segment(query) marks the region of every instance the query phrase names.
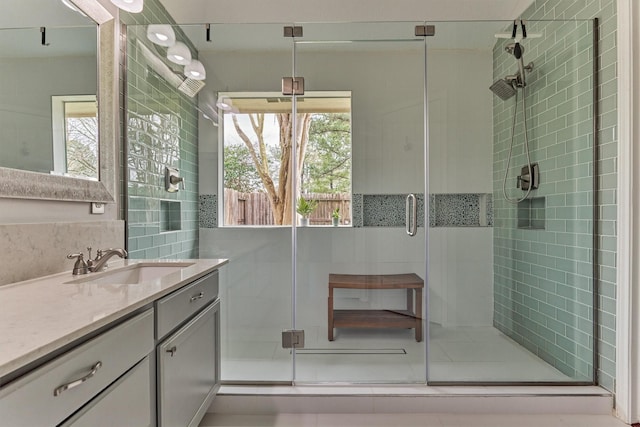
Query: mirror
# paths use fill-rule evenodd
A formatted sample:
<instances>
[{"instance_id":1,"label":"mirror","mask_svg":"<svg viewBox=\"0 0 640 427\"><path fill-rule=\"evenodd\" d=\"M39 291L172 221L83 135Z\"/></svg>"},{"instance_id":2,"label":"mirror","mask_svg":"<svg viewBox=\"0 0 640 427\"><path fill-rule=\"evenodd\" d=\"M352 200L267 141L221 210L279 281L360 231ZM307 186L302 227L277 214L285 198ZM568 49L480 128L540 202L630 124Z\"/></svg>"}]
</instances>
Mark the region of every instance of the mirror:
<instances>
[{"instance_id":1,"label":"mirror","mask_svg":"<svg viewBox=\"0 0 640 427\"><path fill-rule=\"evenodd\" d=\"M96 96L97 92L97 33L95 24L88 22L85 26L6 29L0 29L0 150L3 154L0 158L0 167L92 179L98 179L98 144Z\"/></svg>"},{"instance_id":2,"label":"mirror","mask_svg":"<svg viewBox=\"0 0 640 427\"><path fill-rule=\"evenodd\" d=\"M0 145L0 197L107 202L115 201L117 178L116 144L117 126L117 71L114 67L115 41L115 18L96 0L52 1L45 4L37 0L9 0L11 22L4 16L0 22Z\"/></svg>"}]
</instances>

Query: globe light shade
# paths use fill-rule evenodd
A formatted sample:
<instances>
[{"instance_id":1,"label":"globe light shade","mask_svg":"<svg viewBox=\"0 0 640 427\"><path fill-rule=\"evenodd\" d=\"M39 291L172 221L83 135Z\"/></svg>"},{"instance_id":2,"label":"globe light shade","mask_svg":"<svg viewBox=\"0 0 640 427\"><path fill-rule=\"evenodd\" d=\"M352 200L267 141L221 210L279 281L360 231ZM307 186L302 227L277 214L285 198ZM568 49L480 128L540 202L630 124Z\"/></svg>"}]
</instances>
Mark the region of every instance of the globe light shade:
<instances>
[{"instance_id":1,"label":"globe light shade","mask_svg":"<svg viewBox=\"0 0 640 427\"><path fill-rule=\"evenodd\" d=\"M228 96L224 96L224 95L219 97L216 103L216 106L220 109L224 111L228 111L232 110L233 106L233 102Z\"/></svg>"},{"instance_id":2,"label":"globe light shade","mask_svg":"<svg viewBox=\"0 0 640 427\"><path fill-rule=\"evenodd\" d=\"M111 2L119 8L125 11L132 13L140 13L143 9L143 0L111 0Z\"/></svg>"},{"instance_id":3,"label":"globe light shade","mask_svg":"<svg viewBox=\"0 0 640 427\"><path fill-rule=\"evenodd\" d=\"M176 42L173 46L169 47L167 51L167 58L171 61L177 64L182 65L188 65L191 61L191 53L188 47L184 43L180 42Z\"/></svg>"},{"instance_id":4,"label":"globe light shade","mask_svg":"<svg viewBox=\"0 0 640 427\"><path fill-rule=\"evenodd\" d=\"M189 64L185 65L184 69L184 73L186 77L196 80L204 80L206 77L206 71L202 63L198 60L192 60Z\"/></svg>"},{"instance_id":5,"label":"globe light shade","mask_svg":"<svg viewBox=\"0 0 640 427\"><path fill-rule=\"evenodd\" d=\"M152 42L160 46L170 47L174 45L176 41L175 33L173 29L170 25L163 25L153 24L147 26L147 38Z\"/></svg>"}]
</instances>

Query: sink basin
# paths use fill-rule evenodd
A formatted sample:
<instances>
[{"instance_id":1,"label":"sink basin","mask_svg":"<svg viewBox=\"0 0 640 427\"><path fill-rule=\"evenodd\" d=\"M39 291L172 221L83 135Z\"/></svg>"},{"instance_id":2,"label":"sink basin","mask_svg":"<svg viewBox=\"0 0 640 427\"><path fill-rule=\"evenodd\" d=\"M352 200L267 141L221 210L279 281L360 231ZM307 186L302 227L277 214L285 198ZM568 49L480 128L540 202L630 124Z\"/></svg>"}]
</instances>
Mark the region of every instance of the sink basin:
<instances>
[{"instance_id":1,"label":"sink basin","mask_svg":"<svg viewBox=\"0 0 640 427\"><path fill-rule=\"evenodd\" d=\"M85 277L66 283L114 284L138 284L162 277L178 271L186 267L193 265L193 263L142 263L99 273L88 273Z\"/></svg>"}]
</instances>

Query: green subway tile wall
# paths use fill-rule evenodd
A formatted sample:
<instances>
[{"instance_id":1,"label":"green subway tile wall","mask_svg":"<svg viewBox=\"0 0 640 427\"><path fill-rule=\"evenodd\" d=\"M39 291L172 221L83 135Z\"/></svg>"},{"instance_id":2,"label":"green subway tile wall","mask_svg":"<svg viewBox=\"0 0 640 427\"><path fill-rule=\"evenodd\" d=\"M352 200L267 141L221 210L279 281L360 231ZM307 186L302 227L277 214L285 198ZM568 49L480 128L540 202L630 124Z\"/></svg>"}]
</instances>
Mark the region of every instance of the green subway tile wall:
<instances>
[{"instance_id":1,"label":"green subway tile wall","mask_svg":"<svg viewBox=\"0 0 640 427\"><path fill-rule=\"evenodd\" d=\"M146 23L175 23L158 0L146 0L143 13L137 14L122 13L121 19L127 25L126 38L126 106L125 114L128 151L127 157L128 201L128 245L130 258L197 258L199 242L198 197L198 123L197 98L191 98L182 93L155 70L144 53L144 46L177 72L179 68L165 59L165 48L154 45L146 39ZM185 189L175 193L165 192L165 167L178 168L185 181ZM189 46L195 59L197 51L181 30L175 26L176 38ZM171 224L167 223L167 206L171 206Z\"/></svg>"},{"instance_id":2,"label":"green subway tile wall","mask_svg":"<svg viewBox=\"0 0 640 427\"><path fill-rule=\"evenodd\" d=\"M514 98L507 101L494 98L494 273L495 323L498 328L575 380L590 380L593 376L593 292L592 263L593 195L595 189L600 205L596 228L600 247L597 254L600 285L598 341L599 352L597 378L599 384L610 390L614 390L615 362L615 246L616 120L616 13L614 0L537 0L522 16L528 20L527 32L544 34L542 38L524 40L524 63L534 61L534 71L528 74L527 103L529 134L533 161L540 163L541 185L532 197L545 197L545 230L517 230L517 207L506 203L502 194L502 182L510 138ZM593 17L599 17L600 45L598 187L593 189L593 49ZM523 146L522 113L520 109L516 137L516 146L508 180L508 190L512 197L518 195L515 189L515 170L527 162ZM504 42L498 42L494 51L494 79L515 73L515 60L503 51Z\"/></svg>"}]
</instances>

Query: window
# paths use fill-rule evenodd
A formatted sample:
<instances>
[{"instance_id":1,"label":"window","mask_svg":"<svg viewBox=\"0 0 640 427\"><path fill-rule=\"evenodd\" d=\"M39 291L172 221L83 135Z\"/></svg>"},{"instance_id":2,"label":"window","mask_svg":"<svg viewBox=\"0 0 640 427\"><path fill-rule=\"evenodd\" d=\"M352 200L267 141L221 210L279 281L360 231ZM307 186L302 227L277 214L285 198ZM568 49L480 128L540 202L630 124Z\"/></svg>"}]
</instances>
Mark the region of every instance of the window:
<instances>
[{"instance_id":1,"label":"window","mask_svg":"<svg viewBox=\"0 0 640 427\"><path fill-rule=\"evenodd\" d=\"M221 110L221 122L220 133L223 151L222 174L224 225L290 225L292 221L291 206L300 196L312 201L316 208L309 218L311 225L327 225L332 223L332 212L339 211L341 224L351 224L351 92L315 92L297 98L297 116L294 124L291 99L272 93L234 93L220 94L218 105ZM293 166L292 151L293 125L297 128L297 171L289 173ZM294 176L298 183L299 197L291 194L291 180Z\"/></svg>"},{"instance_id":2,"label":"window","mask_svg":"<svg viewBox=\"0 0 640 427\"><path fill-rule=\"evenodd\" d=\"M52 96L52 109L54 169L53 173L98 180L98 116L96 95L73 95L71 96Z\"/></svg>"}]
</instances>

